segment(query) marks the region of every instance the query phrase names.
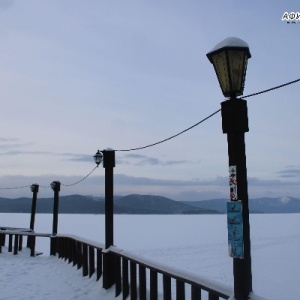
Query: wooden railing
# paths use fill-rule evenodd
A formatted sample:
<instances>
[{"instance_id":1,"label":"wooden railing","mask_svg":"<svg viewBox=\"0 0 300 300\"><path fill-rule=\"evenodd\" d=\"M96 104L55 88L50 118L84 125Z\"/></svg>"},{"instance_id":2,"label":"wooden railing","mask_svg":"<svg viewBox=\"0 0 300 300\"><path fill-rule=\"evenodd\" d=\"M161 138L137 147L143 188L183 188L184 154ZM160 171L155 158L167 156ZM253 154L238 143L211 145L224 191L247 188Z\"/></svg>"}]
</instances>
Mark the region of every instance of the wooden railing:
<instances>
[{"instance_id":1,"label":"wooden railing","mask_svg":"<svg viewBox=\"0 0 300 300\"><path fill-rule=\"evenodd\" d=\"M231 288L214 283L199 277L152 261L123 250L113 246L108 249L104 249L104 245L75 236L71 235L55 235L31 232L24 230L20 231L2 227L0 231L0 252L5 243L5 236L9 235L8 250L16 254L22 250L23 235L31 238L30 249L31 256L35 256L35 241L36 237L47 237L51 239L57 256L62 259L82 270L82 275L92 277L96 272L96 281L103 275L103 286L105 281L109 277L108 272L113 273L113 281L116 297L122 293L122 298L125 299L129 296L131 300L141 299L142 300L146 299L157 300L161 293L164 300L168 300L174 298L178 300L183 300L188 299L197 300L201 299L201 295L207 294L208 300L229 299L233 292ZM105 269L105 261L109 257L110 266Z\"/></svg>"},{"instance_id":2,"label":"wooden railing","mask_svg":"<svg viewBox=\"0 0 300 300\"><path fill-rule=\"evenodd\" d=\"M105 268L103 268L103 263L105 259L105 255L109 254L112 256L110 268L113 272L115 288L115 296L122 294L124 300L128 297L132 300L138 299L143 300L148 298L152 300L158 299L159 290L157 281L161 278L163 287L161 292L164 300L172 299L172 282L176 283L174 294L178 300L185 300L188 293L191 300L201 299L201 293L206 293L209 300L228 299L232 293L232 289L189 274L154 262L122 250L114 246L104 250L104 245L89 241L75 236L67 235L55 235L57 253L59 257L77 266L78 270L81 267L83 276L92 276L95 271L95 260L96 262L97 280L103 275L103 280L105 280ZM190 293L186 292L186 286L190 286ZM147 275L149 279L147 282Z\"/></svg>"},{"instance_id":3,"label":"wooden railing","mask_svg":"<svg viewBox=\"0 0 300 300\"><path fill-rule=\"evenodd\" d=\"M18 251L22 251L23 245L23 237L27 235L27 247L30 248L30 253L31 257L36 255L35 249L35 245L36 237L45 237L50 238L52 234L44 233L36 233L31 230L32 229L24 228L2 227L0 227L0 254L2 251L2 246L5 246L6 238L7 235L8 237L8 252L13 252L14 256L18 254Z\"/></svg>"}]
</instances>

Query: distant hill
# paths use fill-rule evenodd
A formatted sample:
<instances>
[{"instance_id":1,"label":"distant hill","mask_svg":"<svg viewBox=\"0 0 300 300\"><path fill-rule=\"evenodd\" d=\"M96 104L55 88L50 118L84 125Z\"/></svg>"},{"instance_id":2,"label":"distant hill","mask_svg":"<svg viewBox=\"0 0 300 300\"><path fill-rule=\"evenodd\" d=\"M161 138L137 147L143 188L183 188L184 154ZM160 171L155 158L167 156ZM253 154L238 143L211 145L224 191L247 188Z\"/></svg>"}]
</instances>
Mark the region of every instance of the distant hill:
<instances>
[{"instance_id":1,"label":"distant hill","mask_svg":"<svg viewBox=\"0 0 300 300\"><path fill-rule=\"evenodd\" d=\"M226 205L227 199L217 199L198 201L175 201L165 197L150 195L140 195L135 194L122 197L120 196L115 196L114 203L114 213L119 214L219 214L226 213ZM59 213L78 214L104 214L105 210L105 203L104 198L89 196L73 195L59 197ZM250 213L300 213L300 198L285 197L283 198L269 198L249 199L249 205ZM32 198L20 198L14 199L4 198L0 198L0 213L30 213ZM53 213L53 198L38 198L36 212L39 213Z\"/></svg>"},{"instance_id":2,"label":"distant hill","mask_svg":"<svg viewBox=\"0 0 300 300\"><path fill-rule=\"evenodd\" d=\"M96 199L90 196L71 195L69 196L61 196L59 199L59 213L86 213L90 214L95 213L104 213L104 199ZM0 212L23 213L30 213L32 200L31 198L15 198L17 199L0 198ZM53 198L38 198L37 200L36 213L53 213Z\"/></svg>"},{"instance_id":3,"label":"distant hill","mask_svg":"<svg viewBox=\"0 0 300 300\"><path fill-rule=\"evenodd\" d=\"M159 196L147 195L142 195L134 194L119 198L115 202L115 213L138 214L204 214L219 213L215 210L198 207L181 202L172 200L168 198Z\"/></svg>"},{"instance_id":4,"label":"distant hill","mask_svg":"<svg viewBox=\"0 0 300 300\"><path fill-rule=\"evenodd\" d=\"M117 214L204 214L219 213L219 212L211 209L201 208L177 201L172 200L165 197L146 195L129 195L124 197L116 196L114 200L114 212ZM68 196L60 196L59 201L59 213L63 213L92 214L103 214L105 211L105 205L104 198L96 198L91 196L72 195ZM30 213L32 198L18 198L16 199L0 198L0 212L19 213ZM53 213L53 198L38 198L36 210L37 213Z\"/></svg>"}]
</instances>

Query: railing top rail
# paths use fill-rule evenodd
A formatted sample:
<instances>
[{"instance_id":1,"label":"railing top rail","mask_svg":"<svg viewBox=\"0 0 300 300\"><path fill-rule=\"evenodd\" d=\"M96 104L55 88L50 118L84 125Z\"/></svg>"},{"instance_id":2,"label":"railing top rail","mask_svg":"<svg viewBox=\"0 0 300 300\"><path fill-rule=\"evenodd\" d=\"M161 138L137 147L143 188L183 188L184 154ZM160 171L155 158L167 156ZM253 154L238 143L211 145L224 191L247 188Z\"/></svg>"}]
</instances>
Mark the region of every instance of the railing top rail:
<instances>
[{"instance_id":1,"label":"railing top rail","mask_svg":"<svg viewBox=\"0 0 300 300\"><path fill-rule=\"evenodd\" d=\"M128 259L135 262L148 268L156 271L160 273L185 282L191 284L195 284L205 291L217 293L219 297L228 298L233 294L233 289L225 285L208 280L205 278L198 275L194 275L178 269L166 265L161 263L157 263L145 258L129 252L118 248L114 246L110 246L107 250L112 252L120 256Z\"/></svg>"},{"instance_id":2,"label":"railing top rail","mask_svg":"<svg viewBox=\"0 0 300 300\"><path fill-rule=\"evenodd\" d=\"M31 236L46 237L50 237L53 235L49 233L44 233L28 232L24 231L10 230L0 230L0 234L7 234L18 235Z\"/></svg>"},{"instance_id":3,"label":"railing top rail","mask_svg":"<svg viewBox=\"0 0 300 300\"><path fill-rule=\"evenodd\" d=\"M79 237L75 235L67 234L58 234L52 237L56 238L54 237L61 238L69 238L83 243L94 247L101 250L105 248L105 245L102 243L93 241L83 238Z\"/></svg>"},{"instance_id":4,"label":"railing top rail","mask_svg":"<svg viewBox=\"0 0 300 300\"><path fill-rule=\"evenodd\" d=\"M26 232L30 232L34 231L30 228L24 228L10 227L0 226L0 229L3 230L11 230L11 231L13 230Z\"/></svg>"}]
</instances>

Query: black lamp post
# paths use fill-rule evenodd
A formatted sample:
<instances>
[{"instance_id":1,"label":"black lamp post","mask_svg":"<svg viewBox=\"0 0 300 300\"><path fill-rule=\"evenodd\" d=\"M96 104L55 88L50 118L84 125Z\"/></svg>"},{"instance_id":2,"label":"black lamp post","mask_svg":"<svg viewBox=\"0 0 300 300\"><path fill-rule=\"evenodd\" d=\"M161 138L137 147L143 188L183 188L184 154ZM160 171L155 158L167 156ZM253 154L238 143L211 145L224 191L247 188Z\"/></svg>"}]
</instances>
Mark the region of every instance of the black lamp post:
<instances>
[{"instance_id":1,"label":"black lamp post","mask_svg":"<svg viewBox=\"0 0 300 300\"><path fill-rule=\"evenodd\" d=\"M113 245L113 195L114 197L113 188L113 169L115 166L115 151L111 149L107 149L102 151L102 153L98 150L94 157L95 162L98 166L101 162L103 157L103 166L105 169L105 248L107 249ZM109 252L105 252L103 259L103 287L106 289L110 288L115 282L114 275L114 263L113 256Z\"/></svg>"},{"instance_id":2,"label":"black lamp post","mask_svg":"<svg viewBox=\"0 0 300 300\"><path fill-rule=\"evenodd\" d=\"M247 175L246 162L244 133L249 131L248 125L247 106L247 101L235 98L243 94L245 78L248 60L251 56L247 43L238 38L227 38L215 46L207 55L208 59L213 65L221 87L224 96L230 98L221 103L222 122L223 132L227 134L229 163L229 168L235 172L236 187L231 194L231 201L241 200L242 206L242 213L243 255L238 258L233 256L234 290L235 299L240 300L247 300L252 289L251 253L250 234L249 212L247 183Z\"/></svg>"},{"instance_id":3,"label":"black lamp post","mask_svg":"<svg viewBox=\"0 0 300 300\"><path fill-rule=\"evenodd\" d=\"M58 222L58 218L59 200L59 195L60 187L61 183L58 181L53 181L50 185L52 189L54 192L54 197L53 216L53 222L52 235L56 235L57 234ZM55 255L56 253L56 242L55 238L51 238L51 246L50 253L51 255Z\"/></svg>"},{"instance_id":4,"label":"black lamp post","mask_svg":"<svg viewBox=\"0 0 300 300\"><path fill-rule=\"evenodd\" d=\"M33 193L32 204L31 211L30 228L32 230L34 230L35 216L36 210L37 194L39 190L39 185L37 184L32 184L30 188Z\"/></svg>"},{"instance_id":5,"label":"black lamp post","mask_svg":"<svg viewBox=\"0 0 300 300\"><path fill-rule=\"evenodd\" d=\"M33 193L32 203L31 210L30 227L30 228L33 232L34 228L35 220L36 206L37 198L37 194L39 190L39 185L37 184L32 184L30 187L30 188ZM27 247L31 248L32 240L30 236L28 236L27 241Z\"/></svg>"}]
</instances>

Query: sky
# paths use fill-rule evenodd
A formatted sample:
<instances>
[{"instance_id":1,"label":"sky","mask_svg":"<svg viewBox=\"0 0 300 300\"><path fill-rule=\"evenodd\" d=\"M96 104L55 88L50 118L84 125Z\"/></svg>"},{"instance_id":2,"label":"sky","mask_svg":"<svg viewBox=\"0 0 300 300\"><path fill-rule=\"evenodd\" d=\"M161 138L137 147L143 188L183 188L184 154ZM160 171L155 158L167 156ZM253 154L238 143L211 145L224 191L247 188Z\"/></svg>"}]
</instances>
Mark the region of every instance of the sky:
<instances>
[{"instance_id":1,"label":"sky","mask_svg":"<svg viewBox=\"0 0 300 300\"><path fill-rule=\"evenodd\" d=\"M31 196L29 185L36 183L46 188L40 188L39 197L45 197L54 194L49 185L54 179L69 186L80 180L95 168L93 157L97 150L107 149L124 150L145 146L163 140L188 128L218 110L224 99L213 68L205 54L226 37L239 37L248 43L252 57L248 63L244 95L255 93L299 78L299 44L300 23L290 24L281 20L284 12L299 12L298 1L253 1L249 2L227 1L164 1L46 0L0 0L0 78L1 82L0 97L0 196L9 197ZM115 183L115 194L122 195L134 193L163 195L176 200L198 200L229 197L227 140L221 129L221 115L218 113L198 126L177 137L159 145L138 151L116 152ZM246 136L246 148L249 197L300 197L300 168L299 155L300 147L298 83L248 99L249 132ZM88 178L78 184L61 188L61 194L104 195L104 170L101 164Z\"/></svg>"}]
</instances>

